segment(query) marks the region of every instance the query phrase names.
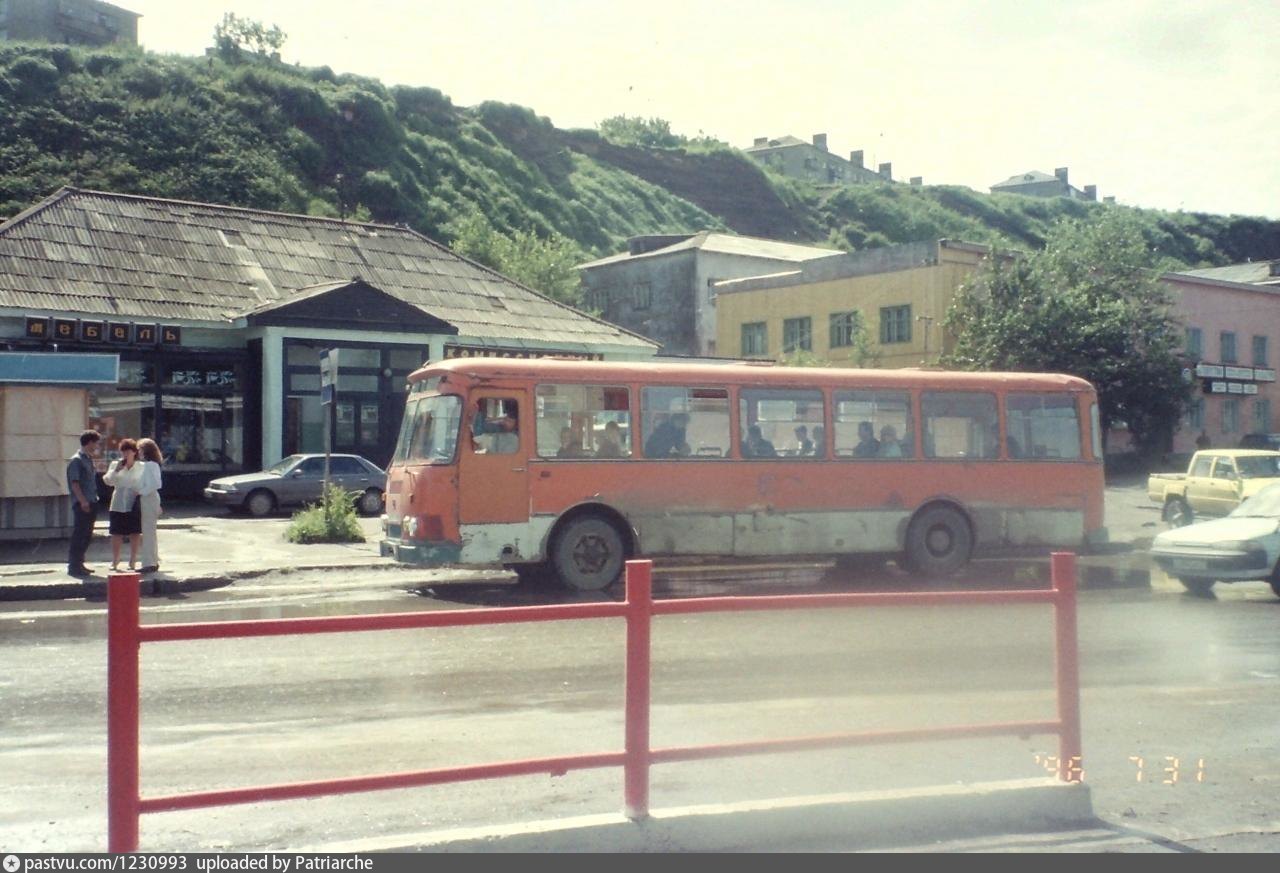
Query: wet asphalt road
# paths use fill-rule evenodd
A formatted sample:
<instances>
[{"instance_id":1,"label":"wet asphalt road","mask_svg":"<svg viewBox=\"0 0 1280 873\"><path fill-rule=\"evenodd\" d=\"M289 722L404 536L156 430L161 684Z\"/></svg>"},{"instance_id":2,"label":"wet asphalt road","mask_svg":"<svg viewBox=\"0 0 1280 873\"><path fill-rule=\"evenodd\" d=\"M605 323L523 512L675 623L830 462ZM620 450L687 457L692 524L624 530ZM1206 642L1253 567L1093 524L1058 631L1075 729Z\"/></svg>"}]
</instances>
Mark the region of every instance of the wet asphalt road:
<instances>
[{"instance_id":1,"label":"wet asphalt road","mask_svg":"<svg viewBox=\"0 0 1280 873\"><path fill-rule=\"evenodd\" d=\"M619 621L602 621L146 645L142 657L142 782L144 796L271 782L287 782L622 748L622 627ZM1263 583L1221 587L1216 598L1193 598L1159 578L1151 588L1084 591L1080 600L1085 768L1097 813L1107 821L1174 841L1243 833L1280 849L1280 762L1280 603ZM1051 625L1048 607L894 609L668 617L654 625L653 739L656 746L923 725L1048 718L1053 715ZM0 851L102 850L105 846L105 606L100 602L5 605L0 616ZM497 824L621 809L620 773L601 770L331 798L143 816L142 847L154 850L270 850L467 825ZM964 741L665 765L653 769L654 806L1036 776L1055 749L1050 736ZM429 586L406 575L371 572L274 577L183 597L143 599L145 623L445 609L596 598L514 589L505 578ZM752 590L838 590L911 587L892 570L856 581L807 565L761 571ZM671 595L733 591L742 569L697 568L682 576L659 573L657 589ZM1026 584L1035 571L975 564L983 579Z\"/></svg>"}]
</instances>

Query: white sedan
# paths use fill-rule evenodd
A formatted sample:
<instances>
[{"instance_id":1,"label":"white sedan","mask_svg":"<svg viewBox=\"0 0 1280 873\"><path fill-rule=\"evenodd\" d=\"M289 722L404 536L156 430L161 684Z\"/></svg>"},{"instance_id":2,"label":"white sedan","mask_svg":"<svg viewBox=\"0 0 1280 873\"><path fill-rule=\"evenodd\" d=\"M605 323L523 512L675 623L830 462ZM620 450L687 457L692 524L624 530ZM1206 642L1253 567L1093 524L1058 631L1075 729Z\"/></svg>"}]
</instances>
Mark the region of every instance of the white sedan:
<instances>
[{"instance_id":1,"label":"white sedan","mask_svg":"<svg viewBox=\"0 0 1280 873\"><path fill-rule=\"evenodd\" d=\"M1152 556L1157 565L1169 575L1177 578L1190 592L1207 593L1216 581L1227 582L1257 580L1267 580L1276 594L1280 597L1280 483L1267 487L1243 502L1225 518L1193 524L1160 533L1152 543Z\"/></svg>"}]
</instances>

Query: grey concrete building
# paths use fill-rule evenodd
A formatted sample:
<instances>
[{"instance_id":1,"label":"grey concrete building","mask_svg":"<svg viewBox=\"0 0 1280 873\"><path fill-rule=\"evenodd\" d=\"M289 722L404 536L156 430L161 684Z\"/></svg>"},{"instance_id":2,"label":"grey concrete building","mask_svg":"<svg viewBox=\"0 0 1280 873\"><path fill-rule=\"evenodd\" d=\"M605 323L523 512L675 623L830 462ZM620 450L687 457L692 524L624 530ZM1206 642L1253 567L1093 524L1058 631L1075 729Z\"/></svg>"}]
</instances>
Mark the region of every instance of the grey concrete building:
<instances>
[{"instance_id":1,"label":"grey concrete building","mask_svg":"<svg viewBox=\"0 0 1280 873\"><path fill-rule=\"evenodd\" d=\"M641 236L629 239L627 252L579 265L587 307L599 311L606 320L659 342L664 355L716 355L715 283L721 280L794 271L801 263L843 255L839 250L705 231L695 234Z\"/></svg>"},{"instance_id":2,"label":"grey concrete building","mask_svg":"<svg viewBox=\"0 0 1280 873\"><path fill-rule=\"evenodd\" d=\"M1069 171L1067 167L1056 168L1052 176L1039 171L1031 171L1017 175L991 186L990 193L1010 193L1041 197L1066 197L1083 200L1097 201L1097 190L1095 185L1088 185L1081 189L1074 188L1069 182Z\"/></svg>"},{"instance_id":3,"label":"grey concrete building","mask_svg":"<svg viewBox=\"0 0 1280 873\"><path fill-rule=\"evenodd\" d=\"M138 14L101 0L0 0L0 40L98 46L114 44L136 45Z\"/></svg>"},{"instance_id":4,"label":"grey concrete building","mask_svg":"<svg viewBox=\"0 0 1280 873\"><path fill-rule=\"evenodd\" d=\"M891 163L881 163L877 172L864 166L864 153L860 150L852 151L848 160L827 151L827 134L814 134L811 144L790 135L775 139L760 137L744 152L752 159L786 176L805 180L815 184L855 184L893 181Z\"/></svg>"}]
</instances>

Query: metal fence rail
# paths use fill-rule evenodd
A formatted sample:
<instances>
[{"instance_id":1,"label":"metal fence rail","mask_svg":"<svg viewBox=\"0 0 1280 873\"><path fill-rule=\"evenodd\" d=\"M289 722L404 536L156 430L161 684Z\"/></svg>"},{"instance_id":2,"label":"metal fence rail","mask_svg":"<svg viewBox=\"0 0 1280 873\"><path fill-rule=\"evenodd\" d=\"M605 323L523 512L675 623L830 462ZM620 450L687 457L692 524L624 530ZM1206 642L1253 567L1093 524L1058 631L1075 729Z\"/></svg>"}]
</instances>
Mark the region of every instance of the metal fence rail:
<instances>
[{"instance_id":1,"label":"metal fence rail","mask_svg":"<svg viewBox=\"0 0 1280 873\"><path fill-rule=\"evenodd\" d=\"M856 593L652 600L651 561L627 561L625 600L621 603L559 605L419 613L159 625L140 625L138 573L110 574L108 590L108 850L127 853L138 850L140 815L149 813L420 786L543 773L558 775L574 770L622 766L624 770L624 811L633 820L649 815L649 770L652 764L781 752L972 737L1055 734L1059 737L1058 777L1073 783L1082 778L1078 677L1075 554L1058 552L1052 555L1052 589L1040 590L896 593ZM142 643L286 635L416 629L622 617L626 623L625 726L623 750L545 758L485 763L457 767L149 797L141 796L139 776L139 656ZM1043 604L1054 607L1057 719L834 734L655 749L650 746L651 623L654 616L703 613L870 607Z\"/></svg>"}]
</instances>

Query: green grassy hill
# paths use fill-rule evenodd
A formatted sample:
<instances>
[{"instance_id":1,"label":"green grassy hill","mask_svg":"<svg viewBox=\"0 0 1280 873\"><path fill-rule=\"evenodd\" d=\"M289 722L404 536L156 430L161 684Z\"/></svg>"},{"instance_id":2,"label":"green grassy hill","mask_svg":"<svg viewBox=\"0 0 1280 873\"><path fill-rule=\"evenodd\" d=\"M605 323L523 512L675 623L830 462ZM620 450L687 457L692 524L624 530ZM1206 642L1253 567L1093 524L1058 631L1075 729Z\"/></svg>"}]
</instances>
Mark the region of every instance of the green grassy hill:
<instances>
[{"instance_id":1,"label":"green grassy hill","mask_svg":"<svg viewBox=\"0 0 1280 873\"><path fill-rule=\"evenodd\" d=\"M719 229L786 240L833 244L848 249L944 237L1028 248L1038 246L1054 220L1108 207L1098 204L983 194L952 186L865 185L820 190L771 175L735 149L700 142L672 148L637 148L605 140L595 131L559 130L527 108L491 103L463 109L434 88L387 87L372 79L254 59L231 64L217 57L191 58L125 51L0 43L0 215L13 215L64 185L334 216L342 214L407 225L449 243L458 219L478 212L502 233L560 234L576 242L585 257L617 252L631 234ZM1280 256L1280 223L1261 219L1136 210L1154 247L1183 265L1211 265Z\"/></svg>"}]
</instances>

